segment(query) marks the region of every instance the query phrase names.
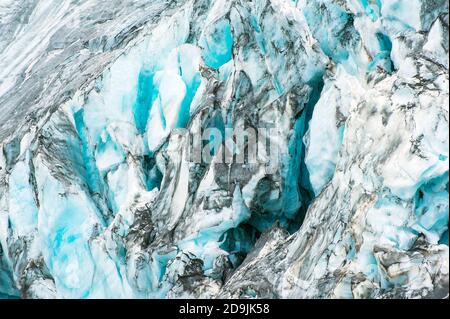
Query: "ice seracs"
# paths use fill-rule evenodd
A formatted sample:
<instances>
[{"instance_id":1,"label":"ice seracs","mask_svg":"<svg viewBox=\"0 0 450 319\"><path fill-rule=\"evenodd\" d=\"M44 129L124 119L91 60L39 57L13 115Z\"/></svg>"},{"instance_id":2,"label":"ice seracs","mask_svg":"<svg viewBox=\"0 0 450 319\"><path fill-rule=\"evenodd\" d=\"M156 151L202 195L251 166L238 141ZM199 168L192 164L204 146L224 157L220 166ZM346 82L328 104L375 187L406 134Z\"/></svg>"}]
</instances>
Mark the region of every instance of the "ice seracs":
<instances>
[{"instance_id":1,"label":"ice seracs","mask_svg":"<svg viewBox=\"0 0 450 319\"><path fill-rule=\"evenodd\" d=\"M0 297L59 298L389 298L445 297L448 293L448 148L448 5L446 1L322 0L273 0L241 1L220 0L138 1L100 9L96 0L73 3L65 1L55 8L29 0L20 5L0 6L0 59L5 67L0 74L0 293ZM276 162L250 161L226 163L222 158L224 145L235 145L231 139L206 151L209 162L190 159L191 136L197 136L204 146L215 138L204 131L220 134L243 128L271 129L266 142L277 149ZM252 146L249 138L243 145L231 147L237 158ZM29 21L5 26L4 21Z\"/></svg>"}]
</instances>

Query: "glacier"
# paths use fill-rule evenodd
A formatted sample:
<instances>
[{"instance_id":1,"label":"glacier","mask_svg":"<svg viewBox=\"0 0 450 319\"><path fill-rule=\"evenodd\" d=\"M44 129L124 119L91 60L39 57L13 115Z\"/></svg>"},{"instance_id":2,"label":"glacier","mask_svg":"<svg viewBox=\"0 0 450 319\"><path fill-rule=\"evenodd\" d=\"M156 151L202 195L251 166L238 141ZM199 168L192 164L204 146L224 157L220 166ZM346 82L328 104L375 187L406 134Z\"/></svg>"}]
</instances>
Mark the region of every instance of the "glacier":
<instances>
[{"instance_id":1,"label":"glacier","mask_svg":"<svg viewBox=\"0 0 450 319\"><path fill-rule=\"evenodd\" d=\"M88 0L76 1L2 0L0 10L0 298L420 298L448 298L449 272L448 224L449 220L449 43L449 17L447 0L146 0L124 1ZM268 143L279 151L270 161L223 162L225 148L220 143L206 150L208 161L192 161L192 136L200 136L202 146L238 128L270 129ZM228 138L225 143L236 158L246 155L256 142L249 137L241 145Z\"/></svg>"}]
</instances>

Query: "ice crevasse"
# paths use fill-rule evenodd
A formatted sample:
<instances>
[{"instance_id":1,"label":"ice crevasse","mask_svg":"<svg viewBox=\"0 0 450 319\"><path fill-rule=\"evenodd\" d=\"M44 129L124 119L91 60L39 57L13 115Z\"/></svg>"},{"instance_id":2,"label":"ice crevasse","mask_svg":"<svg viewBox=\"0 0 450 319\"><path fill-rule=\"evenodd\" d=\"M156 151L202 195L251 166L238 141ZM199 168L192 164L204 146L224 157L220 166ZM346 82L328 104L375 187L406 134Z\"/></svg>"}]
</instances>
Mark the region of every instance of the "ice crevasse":
<instances>
[{"instance_id":1,"label":"ice crevasse","mask_svg":"<svg viewBox=\"0 0 450 319\"><path fill-rule=\"evenodd\" d=\"M56 92L45 82L38 107L30 109L19 129L11 131L0 116L0 191L0 297L51 298L187 298L197 297L268 298L368 298L441 296L448 287L448 5L446 1L360 0L175 1L171 4L141 1L134 20L121 19L120 14L128 14L124 5L105 13L109 33L86 41L84 48L73 49L78 37L88 37L89 11L96 1L62 5L55 21L45 14L50 7L30 4L30 24L50 30L51 38L35 51L37 66L27 64L27 74L59 79L63 89ZM210 163L191 161L189 136L201 135L207 129L224 136L227 128L271 128L268 144L278 147L277 166L269 170L265 162L223 163L221 149L212 151ZM94 61L83 84L70 86L86 73L57 72L55 59L66 54L72 58L59 60L70 71ZM0 91L0 106L22 105L6 88ZM18 86L34 95L34 83L17 76ZM75 36L59 43L58 28L68 28ZM22 67L8 46L0 55ZM21 26L15 39L2 41L24 41L30 31ZM68 24L72 9L80 13L80 24ZM248 151L252 144L248 140L235 154ZM204 145L212 139L203 135ZM61 103L53 104L64 93Z\"/></svg>"}]
</instances>

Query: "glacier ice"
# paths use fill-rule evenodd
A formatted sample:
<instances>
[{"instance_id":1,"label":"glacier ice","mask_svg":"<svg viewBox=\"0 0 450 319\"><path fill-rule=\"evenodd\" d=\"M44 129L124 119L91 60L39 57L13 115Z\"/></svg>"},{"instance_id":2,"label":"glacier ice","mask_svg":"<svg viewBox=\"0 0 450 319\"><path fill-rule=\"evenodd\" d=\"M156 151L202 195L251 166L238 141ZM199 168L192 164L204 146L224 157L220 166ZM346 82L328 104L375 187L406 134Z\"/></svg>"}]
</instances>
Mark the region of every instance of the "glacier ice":
<instances>
[{"instance_id":1,"label":"glacier ice","mask_svg":"<svg viewBox=\"0 0 450 319\"><path fill-rule=\"evenodd\" d=\"M138 1L118 3L115 8L101 6L97 0L46 2L28 1L0 4L0 238L0 297L49 298L406 298L448 296L449 149L448 120L448 5L446 1L404 0L263 0L249 1L215 0ZM269 128L268 143L277 149L275 166L260 162L222 162L223 146L216 139L241 128ZM192 136L203 138L201 144L211 143L204 153L209 161L190 161ZM238 158L256 144L250 138L241 145L228 138L225 143Z\"/></svg>"}]
</instances>

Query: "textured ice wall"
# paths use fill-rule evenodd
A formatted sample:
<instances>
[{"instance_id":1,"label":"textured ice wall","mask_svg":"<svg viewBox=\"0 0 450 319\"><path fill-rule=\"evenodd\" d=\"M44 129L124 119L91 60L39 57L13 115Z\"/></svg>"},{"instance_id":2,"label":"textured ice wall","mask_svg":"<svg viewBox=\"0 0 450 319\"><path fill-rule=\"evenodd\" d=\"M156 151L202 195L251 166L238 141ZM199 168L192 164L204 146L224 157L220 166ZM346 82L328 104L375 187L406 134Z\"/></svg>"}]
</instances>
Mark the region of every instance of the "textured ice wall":
<instances>
[{"instance_id":1,"label":"textured ice wall","mask_svg":"<svg viewBox=\"0 0 450 319\"><path fill-rule=\"evenodd\" d=\"M443 296L448 288L448 9L446 1L291 1L283 0L229 1L116 2L116 11L106 9L103 2L91 0L74 5L69 2L28 2L0 7L2 34L0 44L3 70L0 74L0 143L0 295L34 298L62 298L255 297L345 298ZM185 127L194 135L206 128L224 129L243 126L276 128L270 142L279 147L279 164L273 172L263 164L222 164L217 152L211 164L187 162L188 140L176 130Z\"/></svg>"}]
</instances>

